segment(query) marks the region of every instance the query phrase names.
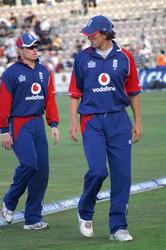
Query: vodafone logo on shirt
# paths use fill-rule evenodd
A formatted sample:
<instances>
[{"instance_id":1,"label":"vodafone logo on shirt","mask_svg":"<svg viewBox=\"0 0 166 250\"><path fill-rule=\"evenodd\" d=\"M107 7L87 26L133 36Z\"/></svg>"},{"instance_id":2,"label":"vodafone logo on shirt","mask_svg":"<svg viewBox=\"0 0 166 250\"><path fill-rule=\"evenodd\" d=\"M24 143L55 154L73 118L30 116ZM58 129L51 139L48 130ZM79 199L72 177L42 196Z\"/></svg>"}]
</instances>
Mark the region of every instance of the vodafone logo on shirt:
<instances>
[{"instance_id":1,"label":"vodafone logo on shirt","mask_svg":"<svg viewBox=\"0 0 166 250\"><path fill-rule=\"evenodd\" d=\"M110 83L110 77L107 73L103 73L99 75L98 80L100 84L101 85L103 85L99 88L94 88L92 89L94 93L95 92L103 92L116 91L116 88L114 87L110 87L106 86Z\"/></svg>"},{"instance_id":2,"label":"vodafone logo on shirt","mask_svg":"<svg viewBox=\"0 0 166 250\"><path fill-rule=\"evenodd\" d=\"M101 85L104 86L108 85L110 81L110 77L107 73L103 73L99 75L98 80Z\"/></svg>"},{"instance_id":3,"label":"vodafone logo on shirt","mask_svg":"<svg viewBox=\"0 0 166 250\"><path fill-rule=\"evenodd\" d=\"M33 95L31 96L29 96L25 97L25 100L28 101L35 100L39 100L44 99L44 96L42 95L38 95L41 91L41 85L38 83L33 83L31 87L31 91Z\"/></svg>"},{"instance_id":4,"label":"vodafone logo on shirt","mask_svg":"<svg viewBox=\"0 0 166 250\"><path fill-rule=\"evenodd\" d=\"M33 83L31 89L32 94L39 94L41 90L41 88L40 84L36 83Z\"/></svg>"}]
</instances>

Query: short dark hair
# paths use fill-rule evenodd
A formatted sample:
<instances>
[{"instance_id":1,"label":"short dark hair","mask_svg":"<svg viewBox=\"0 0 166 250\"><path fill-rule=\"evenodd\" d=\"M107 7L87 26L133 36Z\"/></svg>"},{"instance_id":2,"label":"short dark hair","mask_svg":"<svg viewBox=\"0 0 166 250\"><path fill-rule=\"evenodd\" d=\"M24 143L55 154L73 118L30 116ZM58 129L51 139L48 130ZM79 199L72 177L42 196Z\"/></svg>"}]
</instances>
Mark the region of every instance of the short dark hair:
<instances>
[{"instance_id":1,"label":"short dark hair","mask_svg":"<svg viewBox=\"0 0 166 250\"><path fill-rule=\"evenodd\" d=\"M106 35L106 40L110 40L115 39L116 35L115 31L113 30L110 32L99 32L102 34Z\"/></svg>"}]
</instances>

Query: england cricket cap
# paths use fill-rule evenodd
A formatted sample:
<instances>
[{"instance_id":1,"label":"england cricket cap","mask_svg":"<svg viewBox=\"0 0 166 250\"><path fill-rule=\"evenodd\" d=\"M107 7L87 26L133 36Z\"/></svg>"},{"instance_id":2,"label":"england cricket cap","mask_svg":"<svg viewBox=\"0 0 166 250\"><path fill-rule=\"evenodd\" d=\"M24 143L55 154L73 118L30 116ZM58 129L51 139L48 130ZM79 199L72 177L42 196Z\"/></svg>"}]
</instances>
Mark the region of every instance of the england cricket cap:
<instances>
[{"instance_id":1,"label":"england cricket cap","mask_svg":"<svg viewBox=\"0 0 166 250\"><path fill-rule=\"evenodd\" d=\"M113 25L109 19L102 15L97 15L90 19L86 27L83 28L80 32L87 36L93 36L99 32L111 32L114 26Z\"/></svg>"},{"instance_id":2,"label":"england cricket cap","mask_svg":"<svg viewBox=\"0 0 166 250\"><path fill-rule=\"evenodd\" d=\"M29 47L33 45L34 43L41 44L40 41L35 38L35 37L28 33L23 33L25 34L20 35L17 40L16 42L16 46L19 47Z\"/></svg>"}]
</instances>

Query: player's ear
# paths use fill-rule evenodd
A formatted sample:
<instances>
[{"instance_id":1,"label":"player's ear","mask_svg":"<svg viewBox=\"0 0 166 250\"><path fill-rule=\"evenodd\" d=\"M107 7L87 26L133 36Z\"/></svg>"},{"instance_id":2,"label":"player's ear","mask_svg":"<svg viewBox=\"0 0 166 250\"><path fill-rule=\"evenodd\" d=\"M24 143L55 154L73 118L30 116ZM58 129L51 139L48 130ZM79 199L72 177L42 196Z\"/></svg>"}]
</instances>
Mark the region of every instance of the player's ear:
<instances>
[{"instance_id":1,"label":"player's ear","mask_svg":"<svg viewBox=\"0 0 166 250\"><path fill-rule=\"evenodd\" d=\"M22 48L21 47L17 47L17 51L18 55L20 55L22 50Z\"/></svg>"}]
</instances>

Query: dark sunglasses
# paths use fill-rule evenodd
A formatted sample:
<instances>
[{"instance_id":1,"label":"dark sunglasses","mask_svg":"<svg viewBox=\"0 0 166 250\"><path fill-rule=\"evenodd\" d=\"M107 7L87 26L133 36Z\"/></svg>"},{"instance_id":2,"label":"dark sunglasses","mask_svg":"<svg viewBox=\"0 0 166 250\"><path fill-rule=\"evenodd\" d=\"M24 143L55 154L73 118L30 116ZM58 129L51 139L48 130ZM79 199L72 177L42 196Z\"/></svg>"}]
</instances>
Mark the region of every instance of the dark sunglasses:
<instances>
[{"instance_id":1,"label":"dark sunglasses","mask_svg":"<svg viewBox=\"0 0 166 250\"><path fill-rule=\"evenodd\" d=\"M33 45L29 47L23 47L29 50L31 50L35 49L33 48L38 49L38 45Z\"/></svg>"}]
</instances>

